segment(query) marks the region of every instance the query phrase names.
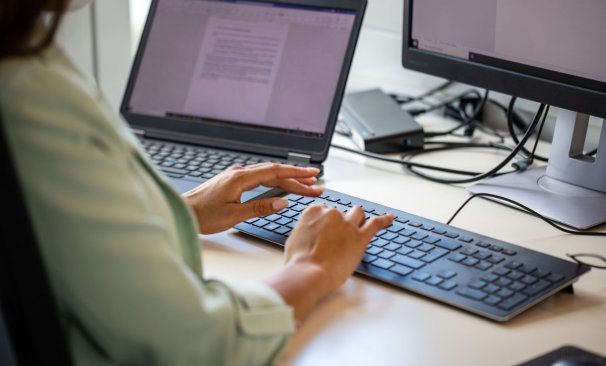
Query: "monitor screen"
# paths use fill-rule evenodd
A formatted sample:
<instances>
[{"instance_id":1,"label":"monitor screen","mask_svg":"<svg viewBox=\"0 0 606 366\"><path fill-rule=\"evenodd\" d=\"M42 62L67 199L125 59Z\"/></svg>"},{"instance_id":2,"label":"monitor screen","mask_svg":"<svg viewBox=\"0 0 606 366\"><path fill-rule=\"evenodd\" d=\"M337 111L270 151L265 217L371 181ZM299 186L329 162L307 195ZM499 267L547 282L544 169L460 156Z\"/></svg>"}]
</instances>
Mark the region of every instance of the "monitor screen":
<instances>
[{"instance_id":1,"label":"monitor screen","mask_svg":"<svg viewBox=\"0 0 606 366\"><path fill-rule=\"evenodd\" d=\"M446 1L432 0L414 1L410 0L405 7L404 54L403 60L406 67L514 95L606 118L606 43L606 27L604 21L606 2L601 0L581 0L577 1L557 0L462 0Z\"/></svg>"},{"instance_id":2,"label":"monitor screen","mask_svg":"<svg viewBox=\"0 0 606 366\"><path fill-rule=\"evenodd\" d=\"M354 11L261 2L237 1L200 1L170 0L159 3L127 109L137 114L200 121L216 120L303 133L321 135L325 133L356 15Z\"/></svg>"},{"instance_id":3,"label":"monitor screen","mask_svg":"<svg viewBox=\"0 0 606 366\"><path fill-rule=\"evenodd\" d=\"M485 180L468 189L475 193L489 193L514 200L556 221L572 227L585 229L606 222L606 127L601 125L597 153L593 156L584 153L584 144L588 133L589 115L606 119L606 27L603 22L606 11L606 0L452 0L448 1L430 0L417 1L404 0L403 65L407 68L554 106L559 108L549 160L547 167L538 167Z\"/></svg>"}]
</instances>

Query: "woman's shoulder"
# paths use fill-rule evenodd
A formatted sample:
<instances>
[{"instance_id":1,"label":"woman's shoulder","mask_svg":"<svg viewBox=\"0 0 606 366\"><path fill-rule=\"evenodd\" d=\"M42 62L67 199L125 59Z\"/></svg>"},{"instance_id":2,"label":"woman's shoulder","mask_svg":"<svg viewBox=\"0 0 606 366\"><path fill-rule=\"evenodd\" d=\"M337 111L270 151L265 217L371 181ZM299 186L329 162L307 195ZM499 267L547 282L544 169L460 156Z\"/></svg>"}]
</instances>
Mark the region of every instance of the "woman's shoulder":
<instances>
[{"instance_id":1,"label":"woman's shoulder","mask_svg":"<svg viewBox=\"0 0 606 366\"><path fill-rule=\"evenodd\" d=\"M52 45L40 55L32 57L3 61L0 65L0 99L2 103L3 115L7 118L13 117L22 120L30 120L34 116L37 123L45 123L50 127L64 128L74 131L88 131L92 128L111 127L111 118L118 118L117 115L109 115L105 109L109 109L94 81L81 73L71 62L58 45Z\"/></svg>"}]
</instances>

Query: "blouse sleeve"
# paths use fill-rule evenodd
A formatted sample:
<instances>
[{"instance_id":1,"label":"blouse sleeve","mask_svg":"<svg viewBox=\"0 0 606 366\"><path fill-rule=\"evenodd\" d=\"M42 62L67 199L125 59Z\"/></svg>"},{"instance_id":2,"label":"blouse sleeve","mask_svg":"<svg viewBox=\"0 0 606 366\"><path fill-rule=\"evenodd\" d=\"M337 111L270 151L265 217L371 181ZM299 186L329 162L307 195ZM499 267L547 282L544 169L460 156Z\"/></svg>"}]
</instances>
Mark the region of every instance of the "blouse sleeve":
<instances>
[{"instance_id":1,"label":"blouse sleeve","mask_svg":"<svg viewBox=\"0 0 606 366\"><path fill-rule=\"evenodd\" d=\"M16 75L0 89L5 124L32 221L57 298L64 313L73 351L78 363L94 356L109 364L152 365L223 365L268 364L280 353L293 326L292 310L274 290L262 283L251 282L234 284L205 280L185 260L178 243L183 239L173 215L165 214L176 209L167 197L143 179L136 162L120 142L115 124L99 106L99 98L81 79L53 64L36 63ZM195 226L191 225L190 235L195 236Z\"/></svg>"}]
</instances>

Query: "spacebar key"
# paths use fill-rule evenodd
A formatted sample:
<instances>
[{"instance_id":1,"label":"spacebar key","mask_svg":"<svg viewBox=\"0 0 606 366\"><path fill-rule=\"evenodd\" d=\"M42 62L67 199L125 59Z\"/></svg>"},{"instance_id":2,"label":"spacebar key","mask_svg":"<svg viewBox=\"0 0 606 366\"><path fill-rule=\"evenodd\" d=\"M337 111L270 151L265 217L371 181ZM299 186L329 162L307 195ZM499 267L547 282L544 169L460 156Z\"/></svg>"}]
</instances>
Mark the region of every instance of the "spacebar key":
<instances>
[{"instance_id":1,"label":"spacebar key","mask_svg":"<svg viewBox=\"0 0 606 366\"><path fill-rule=\"evenodd\" d=\"M424 266L425 264L424 262L411 258L401 255L397 255L389 259L392 261L414 269L418 269Z\"/></svg>"}]
</instances>

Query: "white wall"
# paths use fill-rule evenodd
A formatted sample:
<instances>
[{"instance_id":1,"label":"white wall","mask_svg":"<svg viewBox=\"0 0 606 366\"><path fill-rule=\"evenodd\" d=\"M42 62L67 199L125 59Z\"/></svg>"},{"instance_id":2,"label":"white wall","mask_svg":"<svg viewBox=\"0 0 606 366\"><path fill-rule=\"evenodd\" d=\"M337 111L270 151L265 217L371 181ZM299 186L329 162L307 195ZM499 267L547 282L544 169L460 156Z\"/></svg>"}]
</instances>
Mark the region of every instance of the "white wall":
<instances>
[{"instance_id":1,"label":"white wall","mask_svg":"<svg viewBox=\"0 0 606 366\"><path fill-rule=\"evenodd\" d=\"M88 75L96 79L102 90L114 108L118 111L130 69L132 49L129 2L122 0L99 0L73 13L67 14L59 31L57 39L80 69Z\"/></svg>"}]
</instances>

